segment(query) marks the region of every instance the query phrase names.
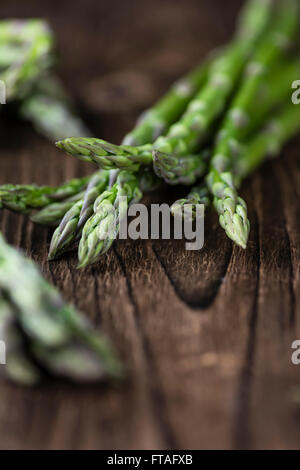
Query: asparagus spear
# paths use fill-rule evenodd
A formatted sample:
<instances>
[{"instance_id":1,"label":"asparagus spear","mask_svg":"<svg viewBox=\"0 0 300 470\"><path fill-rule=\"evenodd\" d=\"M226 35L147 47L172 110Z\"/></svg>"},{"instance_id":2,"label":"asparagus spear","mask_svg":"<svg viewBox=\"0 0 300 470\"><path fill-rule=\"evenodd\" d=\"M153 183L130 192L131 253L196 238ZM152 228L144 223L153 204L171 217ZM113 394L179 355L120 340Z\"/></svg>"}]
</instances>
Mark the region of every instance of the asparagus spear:
<instances>
[{"instance_id":1,"label":"asparagus spear","mask_svg":"<svg viewBox=\"0 0 300 470\"><path fill-rule=\"evenodd\" d=\"M102 191L104 191L108 184L108 172L102 170L95 174L91 179L87 188L87 189L80 199L74 204L73 203L67 212L66 212L59 225L53 234L50 246L48 258L50 260L55 258L60 254L76 240L80 236L82 227L84 224L93 213L93 206L94 202Z\"/></svg>"},{"instance_id":2,"label":"asparagus spear","mask_svg":"<svg viewBox=\"0 0 300 470\"><path fill-rule=\"evenodd\" d=\"M289 2L281 2L272 28L254 55L254 61L250 62L247 75L229 110L226 115L224 124L221 128L217 145L211 163L209 172L206 178L207 184L214 198L214 206L219 215L219 221L229 238L243 248L246 247L250 226L247 216L247 205L238 195L230 171L234 160L234 156L239 143L238 138L243 135L249 116L248 112L256 95L264 73L270 67L283 55L286 48L294 37L297 29L299 6L296 0L289 0ZM239 119L235 118L238 113Z\"/></svg>"},{"instance_id":3,"label":"asparagus spear","mask_svg":"<svg viewBox=\"0 0 300 470\"><path fill-rule=\"evenodd\" d=\"M72 208L74 204L83 199L86 191L82 191L77 193L70 197L58 202L51 203L38 211L30 217L32 222L37 223L41 225L52 226L57 226L61 221L66 213Z\"/></svg>"},{"instance_id":4,"label":"asparagus spear","mask_svg":"<svg viewBox=\"0 0 300 470\"><path fill-rule=\"evenodd\" d=\"M138 180L134 174L125 171L121 171L118 175L116 182L111 189L103 192L96 200L94 204L94 215L88 219L82 230L82 236L78 247L79 269L96 262L101 254L105 253L110 247L116 237L119 230L120 222L125 215L129 205L140 200L142 196L139 186Z\"/></svg>"},{"instance_id":5,"label":"asparagus spear","mask_svg":"<svg viewBox=\"0 0 300 470\"><path fill-rule=\"evenodd\" d=\"M179 185L177 184L189 185L193 184L199 177L203 176L207 168L207 163L211 153L209 149L204 149L202 152L194 155L187 155L182 157L173 155L166 155L164 159L161 159L161 163L156 170L157 176L164 179L165 182L170 185ZM160 159L161 154L158 150L154 150L153 153L154 162Z\"/></svg>"},{"instance_id":6,"label":"asparagus spear","mask_svg":"<svg viewBox=\"0 0 300 470\"><path fill-rule=\"evenodd\" d=\"M223 111L226 103L235 85L245 63L255 44L265 30L273 11L273 1L250 0L243 11L240 20L240 27L233 42L225 50L221 56L214 59L209 66L208 79L206 83L191 101L186 111L180 120L171 126L166 135L158 137L152 145L148 143L139 147L124 145L119 147L99 139L66 139L57 143L57 146L75 157L90 161L96 161L98 165L107 169L118 167L125 168L134 172L139 164L150 164L152 160L152 153L153 149L159 152L160 159L156 159L154 167L158 174L161 170L159 163L168 154L174 154L181 156L192 154L208 135L211 126L216 119Z\"/></svg>"},{"instance_id":7,"label":"asparagus spear","mask_svg":"<svg viewBox=\"0 0 300 470\"><path fill-rule=\"evenodd\" d=\"M89 181L90 177L84 177L70 180L61 185L56 187L46 186L39 186L34 184L28 185L19 185L7 184L0 186L0 206L17 212L28 213L36 208L42 208L56 201L61 201L76 195L86 187Z\"/></svg>"},{"instance_id":8,"label":"asparagus spear","mask_svg":"<svg viewBox=\"0 0 300 470\"><path fill-rule=\"evenodd\" d=\"M87 381L103 379L105 377L119 377L121 369L118 361L104 337L96 333L87 320L82 316L71 306L65 303L58 292L43 279L33 262L23 257L19 252L8 245L0 234L0 288L10 305L14 305L14 310L9 312L9 316L16 320L24 338L28 339L31 356L52 374L79 381Z\"/></svg>"}]
</instances>

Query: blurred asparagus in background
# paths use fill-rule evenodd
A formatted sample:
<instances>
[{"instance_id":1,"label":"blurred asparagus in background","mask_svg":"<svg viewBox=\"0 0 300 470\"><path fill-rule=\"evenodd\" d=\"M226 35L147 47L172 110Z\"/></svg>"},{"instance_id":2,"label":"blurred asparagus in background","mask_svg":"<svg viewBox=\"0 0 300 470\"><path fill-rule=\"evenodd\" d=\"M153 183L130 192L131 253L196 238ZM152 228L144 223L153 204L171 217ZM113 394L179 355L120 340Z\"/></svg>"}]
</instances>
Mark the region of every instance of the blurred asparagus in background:
<instances>
[{"instance_id":1,"label":"blurred asparagus in background","mask_svg":"<svg viewBox=\"0 0 300 470\"><path fill-rule=\"evenodd\" d=\"M64 89L62 84L58 78L49 74L42 77L31 91L31 92L22 102L20 108L20 113L23 118L32 122L37 131L50 140L54 141L67 136L89 136L90 132L85 125L80 117L76 114L72 101Z\"/></svg>"},{"instance_id":2,"label":"blurred asparagus in background","mask_svg":"<svg viewBox=\"0 0 300 470\"><path fill-rule=\"evenodd\" d=\"M36 208L42 208L56 201L60 201L68 199L75 196L85 188L89 182L90 176L70 180L63 184L57 187L43 186L39 186L34 184L28 185L16 185L10 184L0 185L0 208L3 207L18 212L25 213L29 213Z\"/></svg>"},{"instance_id":3,"label":"blurred asparagus in background","mask_svg":"<svg viewBox=\"0 0 300 470\"><path fill-rule=\"evenodd\" d=\"M53 50L54 40L53 35L48 25L45 21L37 19L32 19L28 20L0 20L0 41L1 47L0 70L0 79L5 83L6 98L7 102L17 99L22 99L29 92L40 76L46 72L53 63Z\"/></svg>"},{"instance_id":4,"label":"blurred asparagus in background","mask_svg":"<svg viewBox=\"0 0 300 470\"><path fill-rule=\"evenodd\" d=\"M52 375L83 382L107 379L121 377L121 366L106 339L92 328L87 319L64 301L56 289L49 284L41 275L33 262L27 259L19 252L8 245L0 233L0 327L1 339L5 341L8 346L7 353L7 366L2 369L12 380L29 385L34 384L39 380L43 369Z\"/></svg>"}]
</instances>

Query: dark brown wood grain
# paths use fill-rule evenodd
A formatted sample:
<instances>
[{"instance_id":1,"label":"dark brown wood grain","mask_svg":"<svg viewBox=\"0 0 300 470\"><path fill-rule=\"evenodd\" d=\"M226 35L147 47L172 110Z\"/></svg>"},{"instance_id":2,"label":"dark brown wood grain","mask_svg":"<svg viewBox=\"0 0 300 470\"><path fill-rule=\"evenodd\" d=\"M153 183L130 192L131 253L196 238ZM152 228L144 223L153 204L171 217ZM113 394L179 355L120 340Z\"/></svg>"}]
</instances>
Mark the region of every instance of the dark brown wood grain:
<instances>
[{"instance_id":1,"label":"dark brown wood grain","mask_svg":"<svg viewBox=\"0 0 300 470\"><path fill-rule=\"evenodd\" d=\"M120 241L94 266L82 271L76 270L76 252L72 251L58 262L48 263L46 257L52 230L34 225L25 217L3 211L0 215L0 227L11 244L21 247L40 265L45 276L85 313L112 339L127 368L127 379L118 386L79 387L61 382L48 382L33 390L22 389L6 382L0 382L0 449L97 449L300 448L300 368L291 364L291 342L300 338L300 209L300 138L287 145L279 160L269 162L245 182L241 192L248 202L252 228L248 248L244 251L231 244L222 231L214 214L208 214L205 223L205 246L200 252L185 251L182 241ZM230 38L239 1L203 0L158 1L130 0L85 0L53 2L1 0L0 17L46 16L58 37L58 48L61 58L59 72L77 101L80 111L95 134L116 142L129 130L138 114L164 92L172 81L204 57L205 53ZM66 157L26 125L5 114L1 118L0 183L10 182L56 184L68 178L89 173L92 167ZM165 198L164 192L154 195L155 203ZM177 190L172 189L172 198L176 198Z\"/></svg>"}]
</instances>

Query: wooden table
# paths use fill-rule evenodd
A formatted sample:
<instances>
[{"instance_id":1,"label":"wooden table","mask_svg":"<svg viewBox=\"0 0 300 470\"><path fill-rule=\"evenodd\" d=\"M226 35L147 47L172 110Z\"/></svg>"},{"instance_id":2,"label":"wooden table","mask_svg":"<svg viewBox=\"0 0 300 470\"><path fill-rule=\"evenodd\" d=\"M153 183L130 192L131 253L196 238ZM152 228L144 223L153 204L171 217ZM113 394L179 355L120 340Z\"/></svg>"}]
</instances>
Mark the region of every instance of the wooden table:
<instances>
[{"instance_id":1,"label":"wooden table","mask_svg":"<svg viewBox=\"0 0 300 470\"><path fill-rule=\"evenodd\" d=\"M7 383L0 383L0 448L144 449L159 448L300 448L300 367L291 364L291 342L299 338L300 274L299 270L300 232L299 201L300 185L300 142L298 138L286 147L279 160L268 163L244 184L241 194L247 199L252 227L248 248L244 251L232 245L219 227L215 214L206 216L205 247L199 252L185 251L183 241L121 241L93 267L82 271L76 270L76 251L72 252L60 261L50 264L45 260L52 230L34 225L26 218L3 211L0 217L0 226L10 243L21 247L39 263L46 277L111 337L127 367L127 380L118 387L105 386L81 387L52 382L33 390L22 389ZM116 142L129 130L138 114L162 94L173 80L200 60L208 50L223 43L231 36L239 1L203 0L158 1L126 0L84 0L53 2L2 0L0 11L2 17L46 16L57 34L60 57L60 74L76 99L82 114L95 134ZM9 116L1 118L1 163L0 182L55 184L68 178L89 173L92 167L65 156L25 124ZM175 199L181 191L173 188L170 193L155 194L155 202Z\"/></svg>"}]
</instances>

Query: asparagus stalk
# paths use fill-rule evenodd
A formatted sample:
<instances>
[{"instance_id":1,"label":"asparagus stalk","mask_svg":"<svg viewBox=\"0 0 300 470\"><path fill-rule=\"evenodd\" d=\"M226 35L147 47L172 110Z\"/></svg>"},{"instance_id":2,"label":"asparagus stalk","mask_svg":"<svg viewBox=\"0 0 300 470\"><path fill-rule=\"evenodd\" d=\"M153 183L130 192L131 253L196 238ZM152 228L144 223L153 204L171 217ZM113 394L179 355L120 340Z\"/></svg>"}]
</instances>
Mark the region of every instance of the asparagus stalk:
<instances>
[{"instance_id":1,"label":"asparagus stalk","mask_svg":"<svg viewBox=\"0 0 300 470\"><path fill-rule=\"evenodd\" d=\"M209 149L204 149L201 153L193 155L187 155L182 157L173 155L164 155L166 157L160 160L161 152L154 150L153 153L154 162L159 160L162 162L156 170L157 176L163 179L168 185L176 185L180 184L187 185L192 185L199 178L204 175L207 168L207 163L211 153Z\"/></svg>"},{"instance_id":2,"label":"asparagus stalk","mask_svg":"<svg viewBox=\"0 0 300 470\"><path fill-rule=\"evenodd\" d=\"M299 6L296 0L289 0L289 2L280 2L275 21L270 31L255 53L254 58L247 68L247 75L229 110L226 115L224 124L221 128L217 145L210 166L210 170L206 178L207 184L214 198L214 206L218 213L220 224L230 239L243 248L246 247L250 226L247 216L247 207L245 201L238 196L231 172L236 150L239 145L239 140L247 128L249 117L249 111L266 70L272 66L283 55L286 48L294 37L297 29Z\"/></svg>"},{"instance_id":3,"label":"asparagus stalk","mask_svg":"<svg viewBox=\"0 0 300 470\"><path fill-rule=\"evenodd\" d=\"M28 339L31 356L44 368L53 374L78 381L92 381L102 379L106 377L119 377L121 369L119 363L106 340L103 336L95 332L87 320L82 316L71 306L65 303L58 292L43 279L33 262L24 258L21 254L7 244L0 234L0 288L10 305L14 305L14 310L9 312L9 316L18 324L23 337Z\"/></svg>"},{"instance_id":4,"label":"asparagus stalk","mask_svg":"<svg viewBox=\"0 0 300 470\"><path fill-rule=\"evenodd\" d=\"M83 199L86 191L82 191L77 193L70 197L58 202L51 203L38 211L30 217L32 222L36 223L41 225L52 226L56 227L61 221L66 213L72 208L74 204Z\"/></svg>"},{"instance_id":5,"label":"asparagus stalk","mask_svg":"<svg viewBox=\"0 0 300 470\"><path fill-rule=\"evenodd\" d=\"M71 197L75 196L86 187L90 179L89 175L88 177L84 177L70 180L61 185L56 187L46 186L39 186L34 184L28 185L19 185L7 184L0 186L0 206L17 212L26 213L30 213L33 209L45 207L50 204L57 201L61 201Z\"/></svg>"},{"instance_id":6,"label":"asparagus stalk","mask_svg":"<svg viewBox=\"0 0 300 470\"><path fill-rule=\"evenodd\" d=\"M108 184L108 172L102 170L95 174L91 179L87 188L87 189L80 199L74 204L73 203L67 212L66 212L59 225L52 236L49 252L48 259L54 259L64 251L80 236L82 227L92 214L93 212L93 206L94 202L102 191L104 191Z\"/></svg>"},{"instance_id":7,"label":"asparagus stalk","mask_svg":"<svg viewBox=\"0 0 300 470\"><path fill-rule=\"evenodd\" d=\"M191 101L186 111L178 122L172 125L166 135L158 137L152 146L148 143L139 147L124 145L119 147L99 139L67 139L57 143L58 147L75 157L90 161L96 161L98 165L106 169L120 167L134 172L139 164L150 164L152 160L152 153L153 149L159 152L155 154L160 157L155 160L154 167L159 175L163 169L159 162L171 154L182 156L192 154L207 137L211 126L223 111L227 101L235 85L247 58L252 51L255 44L265 30L273 11L273 1L250 0L243 11L240 20L240 27L233 42L225 49L222 56L218 56L210 63L207 82L194 97Z\"/></svg>"},{"instance_id":8,"label":"asparagus stalk","mask_svg":"<svg viewBox=\"0 0 300 470\"><path fill-rule=\"evenodd\" d=\"M139 186L138 180L134 174L125 171L121 171L118 175L116 182L111 189L103 192L96 200L94 204L94 215L88 219L82 230L82 236L78 247L79 268L95 263L101 254L105 253L110 247L117 235L121 221L127 212L128 205L140 200L142 196Z\"/></svg>"}]
</instances>

